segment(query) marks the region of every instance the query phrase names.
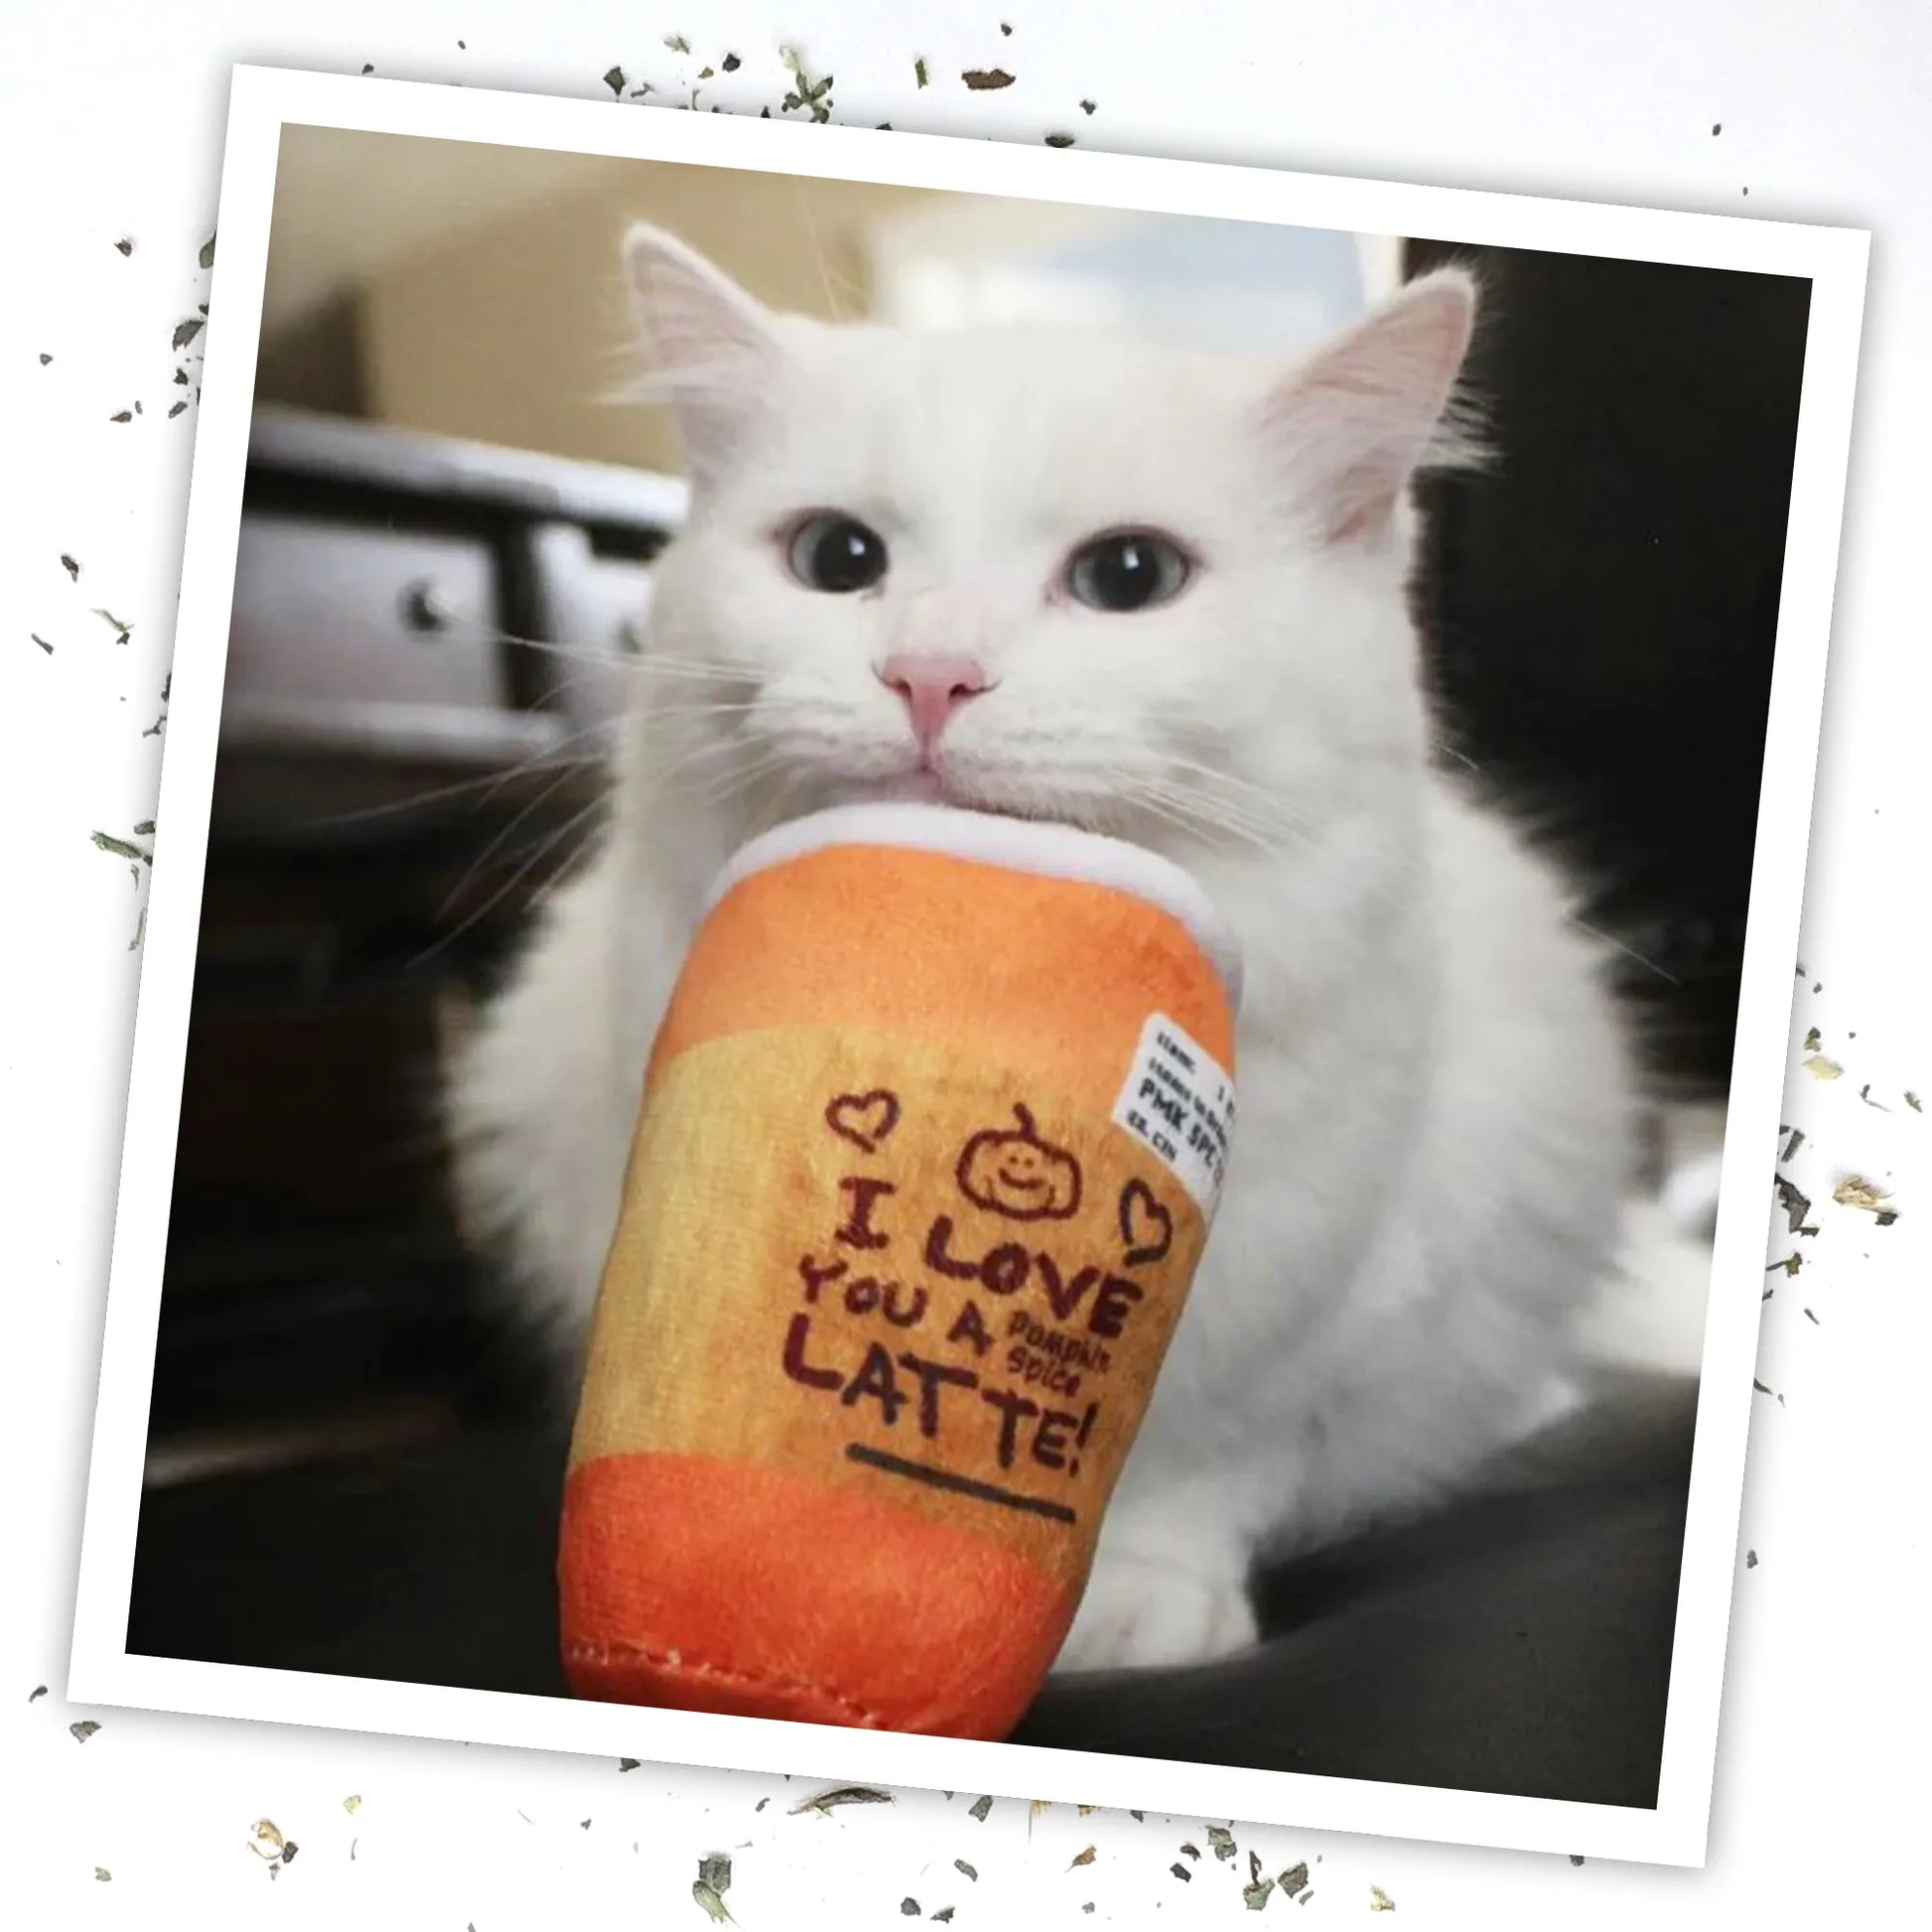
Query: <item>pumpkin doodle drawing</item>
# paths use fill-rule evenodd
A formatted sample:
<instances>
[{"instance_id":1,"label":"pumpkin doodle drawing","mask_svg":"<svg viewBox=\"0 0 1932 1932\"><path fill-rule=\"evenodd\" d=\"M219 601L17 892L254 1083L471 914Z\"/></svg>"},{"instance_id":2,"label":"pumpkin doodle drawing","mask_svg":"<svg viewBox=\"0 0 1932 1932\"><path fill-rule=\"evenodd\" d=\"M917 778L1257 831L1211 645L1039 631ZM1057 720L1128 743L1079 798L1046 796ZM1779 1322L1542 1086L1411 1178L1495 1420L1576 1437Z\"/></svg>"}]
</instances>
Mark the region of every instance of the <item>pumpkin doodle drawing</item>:
<instances>
[{"instance_id":1,"label":"pumpkin doodle drawing","mask_svg":"<svg viewBox=\"0 0 1932 1932\"><path fill-rule=\"evenodd\" d=\"M1017 1103L1013 1110L1019 1129L988 1129L975 1134L966 1143L956 1167L956 1181L963 1195L974 1204L1014 1220L1068 1219L1078 1210L1082 1191L1081 1170L1075 1157L1040 1138L1033 1115L1027 1107Z\"/></svg>"},{"instance_id":2,"label":"pumpkin doodle drawing","mask_svg":"<svg viewBox=\"0 0 1932 1932\"><path fill-rule=\"evenodd\" d=\"M883 1142L891 1136L900 1119L900 1105L897 1095L888 1089L876 1089L868 1092L840 1094L830 1101L825 1110L824 1119L831 1132L867 1154L875 1153Z\"/></svg>"}]
</instances>

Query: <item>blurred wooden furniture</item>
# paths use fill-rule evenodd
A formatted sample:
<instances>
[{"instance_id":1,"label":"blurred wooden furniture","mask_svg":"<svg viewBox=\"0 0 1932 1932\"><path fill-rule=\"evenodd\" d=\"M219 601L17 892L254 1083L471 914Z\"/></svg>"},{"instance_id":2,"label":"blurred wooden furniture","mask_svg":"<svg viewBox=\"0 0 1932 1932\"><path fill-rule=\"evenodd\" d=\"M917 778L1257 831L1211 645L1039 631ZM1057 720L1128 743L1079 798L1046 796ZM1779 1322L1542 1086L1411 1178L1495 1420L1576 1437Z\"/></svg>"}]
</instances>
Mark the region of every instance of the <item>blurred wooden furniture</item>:
<instances>
[{"instance_id":1,"label":"blurred wooden furniture","mask_svg":"<svg viewBox=\"0 0 1932 1932\"><path fill-rule=\"evenodd\" d=\"M426 1418L505 1393L506 1342L484 1280L452 1227L432 1102L440 1042L488 980L531 902L595 830L603 781L596 759L620 711L656 554L679 520L685 495L677 480L472 446L342 420L262 410L254 427L241 526L155 1392L153 1434L194 1462L193 1438L342 1412Z\"/></svg>"}]
</instances>

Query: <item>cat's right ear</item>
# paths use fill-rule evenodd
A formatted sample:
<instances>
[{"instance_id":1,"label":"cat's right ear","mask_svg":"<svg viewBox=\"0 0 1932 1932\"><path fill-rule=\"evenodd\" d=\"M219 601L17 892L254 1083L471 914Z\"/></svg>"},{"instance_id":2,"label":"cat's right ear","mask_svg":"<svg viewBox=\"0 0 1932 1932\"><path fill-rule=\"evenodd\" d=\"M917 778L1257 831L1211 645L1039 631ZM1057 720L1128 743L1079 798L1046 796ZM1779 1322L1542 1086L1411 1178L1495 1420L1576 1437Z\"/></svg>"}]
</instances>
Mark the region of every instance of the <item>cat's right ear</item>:
<instances>
[{"instance_id":1,"label":"cat's right ear","mask_svg":"<svg viewBox=\"0 0 1932 1932\"><path fill-rule=\"evenodd\" d=\"M770 312L700 254L663 229L640 222L625 235L623 255L634 320L648 363L648 374L628 392L633 399L666 403L674 415L692 483L702 485L715 480L727 468L769 393L770 381L781 355Z\"/></svg>"}]
</instances>

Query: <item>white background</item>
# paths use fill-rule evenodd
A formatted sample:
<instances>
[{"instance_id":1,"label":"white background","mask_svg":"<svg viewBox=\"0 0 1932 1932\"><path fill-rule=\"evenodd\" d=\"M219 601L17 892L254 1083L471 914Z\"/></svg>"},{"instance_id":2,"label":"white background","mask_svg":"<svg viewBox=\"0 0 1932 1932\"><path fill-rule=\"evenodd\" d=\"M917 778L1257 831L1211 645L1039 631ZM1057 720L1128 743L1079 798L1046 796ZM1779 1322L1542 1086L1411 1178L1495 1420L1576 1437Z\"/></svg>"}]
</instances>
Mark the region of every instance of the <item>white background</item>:
<instances>
[{"instance_id":1,"label":"white background","mask_svg":"<svg viewBox=\"0 0 1932 1932\"><path fill-rule=\"evenodd\" d=\"M7 1524L0 1706L19 1770L5 1891L30 1921L405 1926L704 1923L689 1891L702 1853L736 1850L732 1911L743 1926L901 1924L900 1899L957 1907L956 1925L1226 1922L1253 1843L1271 1873L1302 1858L1314 1866L1309 1921L1367 1912L1376 1883L1410 1923L1525 1924L1916 1922L1923 1669L1925 1466L1917 1418L1927 1351L1924 1119L1901 1096L1932 1085L1918 913L1924 889L1926 662L1920 481L1932 383L1932 18L1913 0L1825 9L1788 4L1501 5L1092 4L694 6L680 12L581 0L566 20L500 4L46 6L12 28L0 87L8 207L0 317L7 452L0 533L0 670L9 735L0 772L11 883L4 932ZM208 293L195 256L211 223L228 65L248 61L600 97L614 62L666 94L730 49L745 65L711 99L754 111L783 94L780 41L834 74L837 119L1028 141L1064 129L1087 146L1869 227L1870 292L1785 1115L1811 1138L1791 1173L1822 1205L1806 1268L1766 1305L1743 1540L1759 1560L1739 1578L1709 1869L1688 1873L1236 1827L1241 1868L1204 1861L1184 1885L1167 1867L1206 1822L999 1805L978 1824L963 1793L794 1819L780 1780L69 1709L61 1697L139 957L128 949L144 888L87 837L150 817L165 735L149 738L169 660L194 408L171 420L172 331ZM1853 1169L1893 1188L1902 1218L1884 1230L1827 1198ZM276 1879L245 1842L266 1815L303 1849ZM1800 1069L1796 1041L1814 1025L1847 1076L1828 1085ZM999 64L1020 77L1001 94L968 94L958 70ZM89 1714L106 1722L84 1744L67 1726ZM122 645L95 606L134 626Z\"/></svg>"}]
</instances>

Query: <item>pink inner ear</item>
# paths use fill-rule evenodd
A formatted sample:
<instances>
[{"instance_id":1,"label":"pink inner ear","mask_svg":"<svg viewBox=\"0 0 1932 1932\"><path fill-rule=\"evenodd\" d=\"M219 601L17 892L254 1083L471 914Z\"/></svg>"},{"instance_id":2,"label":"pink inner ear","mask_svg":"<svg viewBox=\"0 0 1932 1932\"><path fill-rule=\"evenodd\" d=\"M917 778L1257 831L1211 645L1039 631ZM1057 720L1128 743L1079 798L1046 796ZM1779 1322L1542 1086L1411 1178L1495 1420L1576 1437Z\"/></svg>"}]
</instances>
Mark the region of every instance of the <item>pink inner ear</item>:
<instances>
[{"instance_id":1,"label":"pink inner ear","mask_svg":"<svg viewBox=\"0 0 1932 1932\"><path fill-rule=\"evenodd\" d=\"M1369 540L1385 531L1409 478L1437 430L1468 343L1473 307L1469 285L1457 274L1441 274L1421 281L1296 371L1270 399L1266 412L1269 429L1328 543Z\"/></svg>"}]
</instances>

